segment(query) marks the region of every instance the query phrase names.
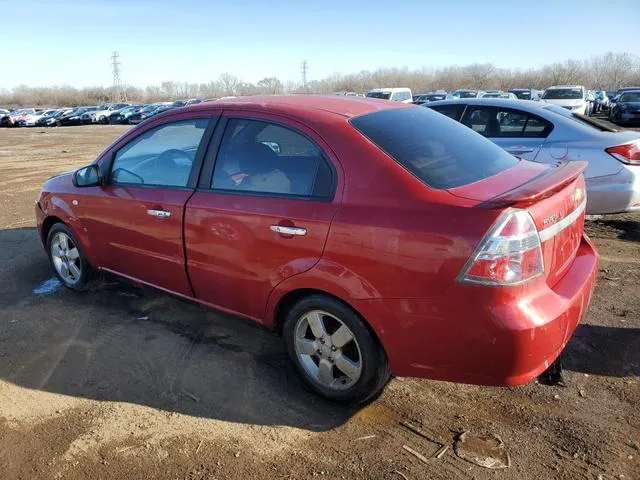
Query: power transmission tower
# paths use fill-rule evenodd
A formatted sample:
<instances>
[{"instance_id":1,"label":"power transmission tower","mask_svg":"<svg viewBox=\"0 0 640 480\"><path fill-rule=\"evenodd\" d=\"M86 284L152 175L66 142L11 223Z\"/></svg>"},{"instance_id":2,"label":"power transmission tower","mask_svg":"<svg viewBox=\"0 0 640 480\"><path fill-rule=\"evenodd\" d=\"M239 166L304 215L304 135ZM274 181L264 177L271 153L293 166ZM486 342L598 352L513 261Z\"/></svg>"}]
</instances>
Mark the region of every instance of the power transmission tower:
<instances>
[{"instance_id":1,"label":"power transmission tower","mask_svg":"<svg viewBox=\"0 0 640 480\"><path fill-rule=\"evenodd\" d=\"M308 64L307 60L303 60L302 65L302 79L303 87L304 91L308 93L307 77L308 71Z\"/></svg>"},{"instance_id":2,"label":"power transmission tower","mask_svg":"<svg viewBox=\"0 0 640 480\"><path fill-rule=\"evenodd\" d=\"M111 58L111 62L113 77L113 83L112 90L113 102L121 102L126 101L126 93L121 82L120 69L121 63L119 59L119 54L117 51L113 51Z\"/></svg>"}]
</instances>

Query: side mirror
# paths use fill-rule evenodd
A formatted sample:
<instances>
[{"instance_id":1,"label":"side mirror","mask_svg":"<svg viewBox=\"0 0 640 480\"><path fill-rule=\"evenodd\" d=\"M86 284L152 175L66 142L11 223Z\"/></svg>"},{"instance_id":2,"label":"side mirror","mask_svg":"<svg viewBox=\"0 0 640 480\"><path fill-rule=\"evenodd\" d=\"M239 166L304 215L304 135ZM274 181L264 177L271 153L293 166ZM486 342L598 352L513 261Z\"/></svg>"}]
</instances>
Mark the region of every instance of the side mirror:
<instances>
[{"instance_id":1,"label":"side mirror","mask_svg":"<svg viewBox=\"0 0 640 480\"><path fill-rule=\"evenodd\" d=\"M73 178L73 182L76 187L85 187L98 186L102 184L102 180L99 168L97 164L94 164L81 168L74 173Z\"/></svg>"}]
</instances>

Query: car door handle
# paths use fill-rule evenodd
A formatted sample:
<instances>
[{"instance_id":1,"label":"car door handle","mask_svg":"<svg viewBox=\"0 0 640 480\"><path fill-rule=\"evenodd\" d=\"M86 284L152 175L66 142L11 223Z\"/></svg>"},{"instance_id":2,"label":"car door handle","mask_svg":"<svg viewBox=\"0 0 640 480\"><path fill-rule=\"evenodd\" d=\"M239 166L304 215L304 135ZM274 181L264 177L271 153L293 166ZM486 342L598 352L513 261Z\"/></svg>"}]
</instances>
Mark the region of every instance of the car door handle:
<instances>
[{"instance_id":1,"label":"car door handle","mask_svg":"<svg viewBox=\"0 0 640 480\"><path fill-rule=\"evenodd\" d=\"M277 225L271 225L270 228L273 231L284 235L299 236L306 236L307 232L306 228L293 226L287 226L281 225L275 224Z\"/></svg>"},{"instance_id":2,"label":"car door handle","mask_svg":"<svg viewBox=\"0 0 640 480\"><path fill-rule=\"evenodd\" d=\"M150 209L145 212L149 215L154 216L158 218L167 218L171 216L171 213L168 211L162 210Z\"/></svg>"}]
</instances>

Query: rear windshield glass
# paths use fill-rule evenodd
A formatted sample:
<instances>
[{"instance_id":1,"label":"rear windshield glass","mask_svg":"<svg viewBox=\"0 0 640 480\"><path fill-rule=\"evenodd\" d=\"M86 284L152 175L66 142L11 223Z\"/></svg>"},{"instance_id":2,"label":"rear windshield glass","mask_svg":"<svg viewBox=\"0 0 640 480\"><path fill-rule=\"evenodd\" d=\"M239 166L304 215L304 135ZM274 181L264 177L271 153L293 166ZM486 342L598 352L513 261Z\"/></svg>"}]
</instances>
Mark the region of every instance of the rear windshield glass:
<instances>
[{"instance_id":1,"label":"rear windshield glass","mask_svg":"<svg viewBox=\"0 0 640 480\"><path fill-rule=\"evenodd\" d=\"M358 130L400 164L429 186L438 189L447 189L462 186L494 175L515 165L519 160L507 153L499 147L461 124L427 108L413 107L378 111L353 118L350 122Z\"/></svg>"},{"instance_id":2,"label":"rear windshield glass","mask_svg":"<svg viewBox=\"0 0 640 480\"><path fill-rule=\"evenodd\" d=\"M369 92L365 95L370 98L385 99L390 99L391 95L391 93L377 92Z\"/></svg>"},{"instance_id":3,"label":"rear windshield glass","mask_svg":"<svg viewBox=\"0 0 640 480\"><path fill-rule=\"evenodd\" d=\"M586 126L599 131L606 131L613 132L617 130L609 125L601 123L596 119L582 115L571 112L564 108L558 106L552 105L548 105L542 108L553 113L570 119L584 126Z\"/></svg>"},{"instance_id":4,"label":"rear windshield glass","mask_svg":"<svg viewBox=\"0 0 640 480\"><path fill-rule=\"evenodd\" d=\"M514 93L517 97L519 99L530 99L531 97L531 93L529 90L521 91L515 90L511 90L510 93Z\"/></svg>"},{"instance_id":5,"label":"rear windshield glass","mask_svg":"<svg viewBox=\"0 0 640 480\"><path fill-rule=\"evenodd\" d=\"M557 88L547 89L543 95L542 99L555 99L559 100L572 99L582 99L583 95L583 92L581 88L577 87L578 88Z\"/></svg>"}]
</instances>

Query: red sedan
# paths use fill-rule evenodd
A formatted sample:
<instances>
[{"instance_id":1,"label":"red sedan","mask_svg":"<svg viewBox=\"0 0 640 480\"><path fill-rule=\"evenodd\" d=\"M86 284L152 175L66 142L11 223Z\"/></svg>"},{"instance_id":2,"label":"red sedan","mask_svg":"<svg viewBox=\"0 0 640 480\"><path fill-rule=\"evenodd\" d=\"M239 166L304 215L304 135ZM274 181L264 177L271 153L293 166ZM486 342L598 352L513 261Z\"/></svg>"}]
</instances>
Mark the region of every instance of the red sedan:
<instances>
[{"instance_id":1,"label":"red sedan","mask_svg":"<svg viewBox=\"0 0 640 480\"><path fill-rule=\"evenodd\" d=\"M362 402L379 392L392 374L488 385L524 384L542 373L561 353L589 304L597 270L598 253L583 232L585 204L584 162L541 164L515 158L481 136L436 112L405 104L353 97L273 96L204 103L163 113L126 132L87 167L46 181L36 207L40 235L57 276L69 288L81 290L96 270L106 271L250 319L282 333L290 357L304 381L322 395L339 401Z\"/></svg>"}]
</instances>

